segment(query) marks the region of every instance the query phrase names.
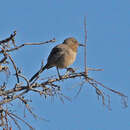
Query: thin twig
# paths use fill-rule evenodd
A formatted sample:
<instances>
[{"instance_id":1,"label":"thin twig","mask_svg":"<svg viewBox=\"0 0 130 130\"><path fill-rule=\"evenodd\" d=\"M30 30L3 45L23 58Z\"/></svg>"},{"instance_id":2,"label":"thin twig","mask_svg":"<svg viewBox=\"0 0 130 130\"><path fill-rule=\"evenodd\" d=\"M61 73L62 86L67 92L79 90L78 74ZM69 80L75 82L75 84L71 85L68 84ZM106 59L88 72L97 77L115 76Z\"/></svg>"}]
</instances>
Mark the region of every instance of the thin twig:
<instances>
[{"instance_id":1,"label":"thin twig","mask_svg":"<svg viewBox=\"0 0 130 130\"><path fill-rule=\"evenodd\" d=\"M84 46L85 46L84 49L84 67L85 73L87 76L87 68L86 70L87 66L87 30L86 19L86 15L84 18L84 31L85 35Z\"/></svg>"},{"instance_id":2,"label":"thin twig","mask_svg":"<svg viewBox=\"0 0 130 130\"><path fill-rule=\"evenodd\" d=\"M11 61L15 70L16 74L17 82L19 83L18 70L18 68L17 68L15 63L11 56L10 55L6 53Z\"/></svg>"},{"instance_id":3,"label":"thin twig","mask_svg":"<svg viewBox=\"0 0 130 130\"><path fill-rule=\"evenodd\" d=\"M24 43L14 48L9 49L5 49L6 52L11 52L19 49L25 46L34 45L39 45L46 44L52 42L56 42L56 39L54 37L53 39L48 41L36 43ZM1 50L0 53L3 53Z\"/></svg>"},{"instance_id":4,"label":"thin twig","mask_svg":"<svg viewBox=\"0 0 130 130\"><path fill-rule=\"evenodd\" d=\"M30 84L27 78L23 75L22 74L18 74L19 77L23 78L26 82L28 87L30 86Z\"/></svg>"},{"instance_id":5,"label":"thin twig","mask_svg":"<svg viewBox=\"0 0 130 130\"><path fill-rule=\"evenodd\" d=\"M92 78L88 77L88 79L98 84L104 88L110 91L119 95L127 98L127 96L122 93L120 93L120 92L107 87L103 84L99 82Z\"/></svg>"},{"instance_id":6,"label":"thin twig","mask_svg":"<svg viewBox=\"0 0 130 130\"><path fill-rule=\"evenodd\" d=\"M32 115L35 119L37 119L37 115L32 111L29 105L25 99L21 97L18 98L25 104L25 105L27 109Z\"/></svg>"},{"instance_id":7,"label":"thin twig","mask_svg":"<svg viewBox=\"0 0 130 130\"><path fill-rule=\"evenodd\" d=\"M6 61L7 57L8 56L4 56L4 57L5 58L1 59L0 64L4 63Z\"/></svg>"},{"instance_id":8,"label":"thin twig","mask_svg":"<svg viewBox=\"0 0 130 130\"><path fill-rule=\"evenodd\" d=\"M10 114L7 115L12 119L19 130L22 130L17 120Z\"/></svg>"},{"instance_id":9,"label":"thin twig","mask_svg":"<svg viewBox=\"0 0 130 130\"><path fill-rule=\"evenodd\" d=\"M1 41L0 40L0 44L3 44L8 42L14 38L16 34L16 31L14 31L13 34L9 35L11 36Z\"/></svg>"},{"instance_id":10,"label":"thin twig","mask_svg":"<svg viewBox=\"0 0 130 130\"><path fill-rule=\"evenodd\" d=\"M15 117L16 118L20 120L24 123L32 130L34 130L34 129L31 125L21 118L15 114L9 112L7 113L10 117L10 115Z\"/></svg>"},{"instance_id":11,"label":"thin twig","mask_svg":"<svg viewBox=\"0 0 130 130\"><path fill-rule=\"evenodd\" d=\"M104 71L104 69L100 69L92 68L87 68L87 71Z\"/></svg>"},{"instance_id":12,"label":"thin twig","mask_svg":"<svg viewBox=\"0 0 130 130\"><path fill-rule=\"evenodd\" d=\"M24 91L19 94L12 97L8 99L2 100L0 103L0 105L5 104L14 100L18 98L28 92L29 90L28 89Z\"/></svg>"}]
</instances>

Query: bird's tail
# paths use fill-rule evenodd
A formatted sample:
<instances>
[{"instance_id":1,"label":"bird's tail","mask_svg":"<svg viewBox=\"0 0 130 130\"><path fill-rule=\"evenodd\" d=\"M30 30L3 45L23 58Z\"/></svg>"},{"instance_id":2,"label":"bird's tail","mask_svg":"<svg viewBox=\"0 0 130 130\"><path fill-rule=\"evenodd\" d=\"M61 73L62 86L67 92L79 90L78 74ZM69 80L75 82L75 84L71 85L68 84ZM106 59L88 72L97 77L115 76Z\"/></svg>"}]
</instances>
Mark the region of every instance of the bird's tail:
<instances>
[{"instance_id":1,"label":"bird's tail","mask_svg":"<svg viewBox=\"0 0 130 130\"><path fill-rule=\"evenodd\" d=\"M36 77L46 69L46 65L40 69L37 73L33 75L29 81L29 82L33 81Z\"/></svg>"}]
</instances>

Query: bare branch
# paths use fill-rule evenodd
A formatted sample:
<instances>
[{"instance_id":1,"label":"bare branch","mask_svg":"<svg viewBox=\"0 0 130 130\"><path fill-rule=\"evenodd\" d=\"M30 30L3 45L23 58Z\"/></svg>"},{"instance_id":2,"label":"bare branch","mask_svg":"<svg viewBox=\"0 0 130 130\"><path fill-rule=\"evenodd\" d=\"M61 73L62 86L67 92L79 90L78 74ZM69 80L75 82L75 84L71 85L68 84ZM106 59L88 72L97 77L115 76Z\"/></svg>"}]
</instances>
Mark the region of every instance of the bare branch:
<instances>
[{"instance_id":1,"label":"bare branch","mask_svg":"<svg viewBox=\"0 0 130 130\"><path fill-rule=\"evenodd\" d=\"M12 63L16 73L17 82L19 83L18 71L18 67L17 69L16 65L14 61L10 55L6 53L7 54L9 58Z\"/></svg>"},{"instance_id":2,"label":"bare branch","mask_svg":"<svg viewBox=\"0 0 130 130\"><path fill-rule=\"evenodd\" d=\"M7 57L8 56L4 56L4 57L5 58L1 59L0 64L4 63L6 61Z\"/></svg>"},{"instance_id":3,"label":"bare branch","mask_svg":"<svg viewBox=\"0 0 130 130\"><path fill-rule=\"evenodd\" d=\"M9 35L11 36L1 41L0 40L0 44L3 44L8 42L14 39L15 35L16 35L16 31L14 31L13 34Z\"/></svg>"},{"instance_id":4,"label":"bare branch","mask_svg":"<svg viewBox=\"0 0 130 130\"><path fill-rule=\"evenodd\" d=\"M36 43L24 43L14 48L4 50L7 52L11 52L19 49L25 46L34 45L40 45L49 43L54 42L56 42L56 39L54 37L53 39L48 41ZM3 53L1 50L0 53Z\"/></svg>"},{"instance_id":5,"label":"bare branch","mask_svg":"<svg viewBox=\"0 0 130 130\"><path fill-rule=\"evenodd\" d=\"M34 130L34 129L31 125L21 118L15 114L8 112L7 113L8 115L16 118L20 120L27 125L30 129L30 130ZM16 119L15 118L15 120L16 120Z\"/></svg>"},{"instance_id":6,"label":"bare branch","mask_svg":"<svg viewBox=\"0 0 130 130\"><path fill-rule=\"evenodd\" d=\"M84 46L85 46L84 49L84 66L85 74L88 75L87 71L86 67L87 69L87 30L86 19L86 15L84 18L84 31L85 35Z\"/></svg>"}]
</instances>

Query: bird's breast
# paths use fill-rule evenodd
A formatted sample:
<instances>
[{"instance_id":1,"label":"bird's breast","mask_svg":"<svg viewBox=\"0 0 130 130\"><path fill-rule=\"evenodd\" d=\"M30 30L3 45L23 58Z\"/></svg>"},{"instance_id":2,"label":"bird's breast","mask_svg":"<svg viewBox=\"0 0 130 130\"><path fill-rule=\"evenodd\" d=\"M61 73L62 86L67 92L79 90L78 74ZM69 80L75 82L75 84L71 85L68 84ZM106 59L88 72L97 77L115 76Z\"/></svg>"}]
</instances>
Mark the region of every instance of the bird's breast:
<instances>
[{"instance_id":1,"label":"bird's breast","mask_svg":"<svg viewBox=\"0 0 130 130\"><path fill-rule=\"evenodd\" d=\"M63 53L62 58L61 56L58 62L59 63L57 67L60 68L66 68L72 64L73 64L74 60L75 62L76 56L77 53L71 50L72 49L68 49Z\"/></svg>"}]
</instances>

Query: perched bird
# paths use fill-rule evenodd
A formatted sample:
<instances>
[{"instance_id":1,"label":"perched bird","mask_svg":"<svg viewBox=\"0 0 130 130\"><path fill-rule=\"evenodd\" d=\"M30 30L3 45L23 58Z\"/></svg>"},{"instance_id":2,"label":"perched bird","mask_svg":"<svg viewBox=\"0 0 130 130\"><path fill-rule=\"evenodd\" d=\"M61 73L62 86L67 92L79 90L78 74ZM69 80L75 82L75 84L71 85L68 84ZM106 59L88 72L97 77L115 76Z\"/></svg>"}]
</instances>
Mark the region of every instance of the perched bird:
<instances>
[{"instance_id":1,"label":"perched bird","mask_svg":"<svg viewBox=\"0 0 130 130\"><path fill-rule=\"evenodd\" d=\"M51 69L49 68L56 67L57 69L57 71L60 78L60 76L58 68L62 69L65 68L66 68L72 64L73 64L74 60L75 61L77 53L78 46L85 46L82 44L78 43L78 42L75 38L71 37L66 39L65 39L63 43L58 45L53 48L48 58L47 63L44 67L43 67L33 76L32 77L29 81L31 82L34 79L41 73L46 69Z\"/></svg>"}]
</instances>

